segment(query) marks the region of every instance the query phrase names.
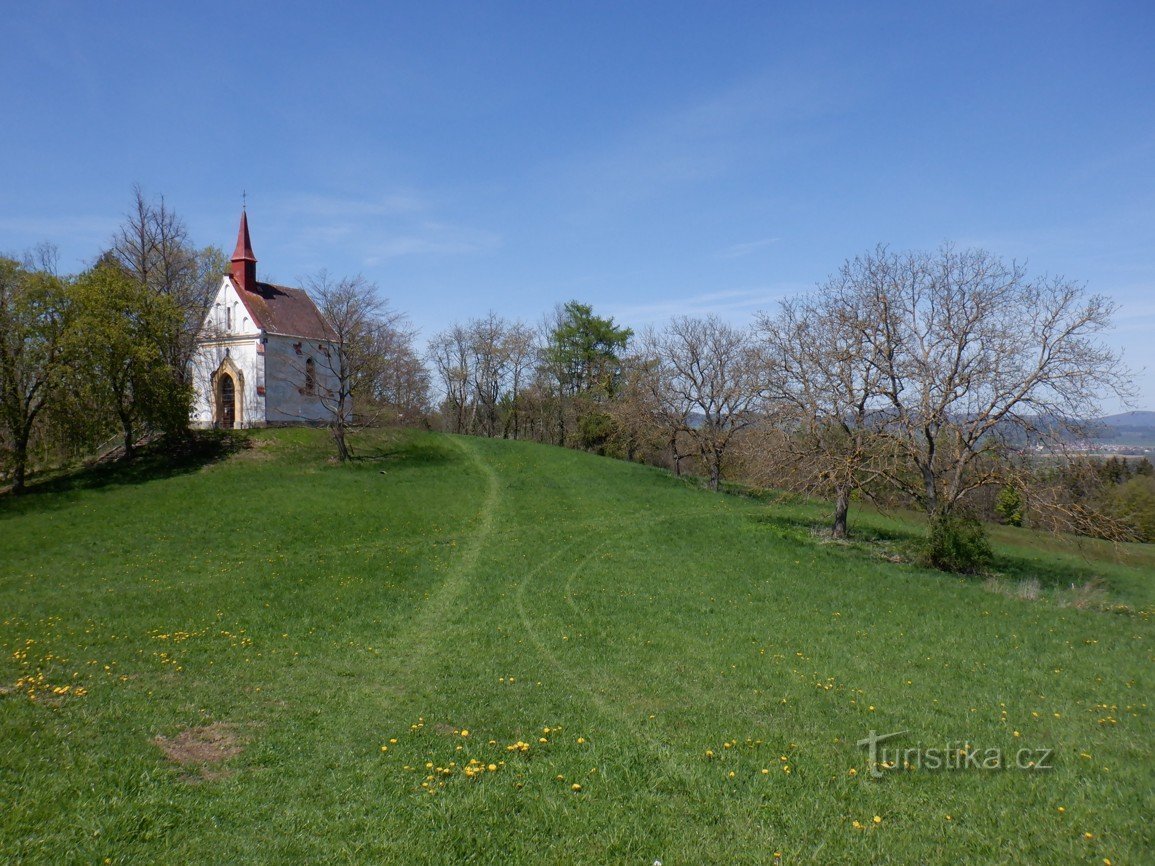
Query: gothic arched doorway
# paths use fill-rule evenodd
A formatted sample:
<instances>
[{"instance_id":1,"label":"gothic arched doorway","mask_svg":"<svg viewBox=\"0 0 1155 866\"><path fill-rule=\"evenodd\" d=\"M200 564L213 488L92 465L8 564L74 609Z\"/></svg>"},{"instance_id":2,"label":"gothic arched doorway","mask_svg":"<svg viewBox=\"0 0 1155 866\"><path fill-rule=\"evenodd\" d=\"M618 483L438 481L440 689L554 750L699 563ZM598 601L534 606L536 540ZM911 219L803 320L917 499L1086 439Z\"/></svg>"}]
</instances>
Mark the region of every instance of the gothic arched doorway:
<instances>
[{"instance_id":1,"label":"gothic arched doorway","mask_svg":"<svg viewBox=\"0 0 1155 866\"><path fill-rule=\"evenodd\" d=\"M218 420L220 428L229 429L234 428L236 423L235 400L235 386L232 376L227 373L222 373L219 378L219 416Z\"/></svg>"}]
</instances>

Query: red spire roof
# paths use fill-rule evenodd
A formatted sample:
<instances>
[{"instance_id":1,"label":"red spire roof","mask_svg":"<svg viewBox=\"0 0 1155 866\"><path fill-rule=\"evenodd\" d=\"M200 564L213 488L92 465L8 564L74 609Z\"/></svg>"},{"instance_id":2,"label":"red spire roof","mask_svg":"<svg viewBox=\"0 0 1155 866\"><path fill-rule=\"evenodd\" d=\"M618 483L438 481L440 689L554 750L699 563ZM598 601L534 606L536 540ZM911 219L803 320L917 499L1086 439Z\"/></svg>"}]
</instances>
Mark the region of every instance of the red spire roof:
<instances>
[{"instance_id":1,"label":"red spire roof","mask_svg":"<svg viewBox=\"0 0 1155 866\"><path fill-rule=\"evenodd\" d=\"M247 213L243 208L236 246L231 261L232 265L231 272L233 279L244 289L252 291L256 289L256 264L257 260L252 249L247 220Z\"/></svg>"},{"instance_id":2,"label":"red spire roof","mask_svg":"<svg viewBox=\"0 0 1155 866\"><path fill-rule=\"evenodd\" d=\"M251 246L251 243L247 221L247 213L243 208L236 246L231 260L232 262L245 261L249 261L256 262L257 260Z\"/></svg>"}]
</instances>

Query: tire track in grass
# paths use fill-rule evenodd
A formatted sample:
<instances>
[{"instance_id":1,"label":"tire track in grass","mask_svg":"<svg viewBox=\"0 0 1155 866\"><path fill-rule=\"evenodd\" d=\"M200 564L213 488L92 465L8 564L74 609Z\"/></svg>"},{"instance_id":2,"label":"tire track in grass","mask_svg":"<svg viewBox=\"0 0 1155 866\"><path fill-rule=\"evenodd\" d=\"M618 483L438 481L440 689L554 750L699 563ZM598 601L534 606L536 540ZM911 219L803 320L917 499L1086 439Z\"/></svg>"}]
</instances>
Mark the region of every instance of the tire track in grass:
<instances>
[{"instance_id":1,"label":"tire track in grass","mask_svg":"<svg viewBox=\"0 0 1155 866\"><path fill-rule=\"evenodd\" d=\"M688 791L694 788L693 775L668 745L656 736L652 728L640 725L616 703L588 684L588 673L570 667L549 647L539 629L534 626L525 605L525 593L534 577L544 569L539 567L526 573L519 584L515 601L521 624L543 660L552 667L577 691L585 695L593 710L609 723L610 728L627 729L634 741L641 744L657 764L661 766L665 777L680 784ZM562 584L564 594L576 575L593 559L613 542L621 539L626 530L623 526L597 543L569 569ZM657 523L670 519L676 515L656 515L652 522ZM566 599L570 607L578 610L571 600Z\"/></svg>"},{"instance_id":2,"label":"tire track in grass","mask_svg":"<svg viewBox=\"0 0 1155 866\"><path fill-rule=\"evenodd\" d=\"M390 643L395 649L393 669L389 673L386 688L392 691L420 681L414 674L420 671L428 664L438 645L438 638L444 633L445 625L454 607L475 574L479 558L494 533L495 516L501 505L502 493L498 474L492 466L480 456L472 445L457 437L447 437L447 441L463 454L484 479L485 493L477 515L477 521L467 541L459 547L460 555L445 578L427 594L424 600L409 618L405 626L392 636Z\"/></svg>"}]
</instances>

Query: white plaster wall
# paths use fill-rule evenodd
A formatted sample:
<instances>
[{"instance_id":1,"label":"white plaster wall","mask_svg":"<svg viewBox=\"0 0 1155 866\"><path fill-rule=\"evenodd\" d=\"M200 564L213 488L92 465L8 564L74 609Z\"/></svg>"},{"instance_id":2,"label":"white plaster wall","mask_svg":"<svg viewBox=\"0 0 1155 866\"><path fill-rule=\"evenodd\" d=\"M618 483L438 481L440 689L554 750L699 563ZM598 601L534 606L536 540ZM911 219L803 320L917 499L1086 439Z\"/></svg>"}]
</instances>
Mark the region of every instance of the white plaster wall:
<instances>
[{"instance_id":1,"label":"white plaster wall","mask_svg":"<svg viewBox=\"0 0 1155 866\"><path fill-rule=\"evenodd\" d=\"M321 395L330 392L337 382L328 367L328 362L318 342L295 337L269 334L265 348L266 420L271 423L322 423L329 420L330 414ZM305 394L306 362L310 357L314 360L317 384L316 395Z\"/></svg>"},{"instance_id":2,"label":"white plaster wall","mask_svg":"<svg viewBox=\"0 0 1155 866\"><path fill-rule=\"evenodd\" d=\"M212 387L212 376L227 356L243 375L243 382L237 383L242 395L242 408L238 427L262 426L266 421L265 399L257 390L265 386L265 367L260 330L249 317L248 312L227 275L222 282L204 323L201 342L192 360L194 398L190 423L193 427L208 428L213 426L215 402Z\"/></svg>"}]
</instances>

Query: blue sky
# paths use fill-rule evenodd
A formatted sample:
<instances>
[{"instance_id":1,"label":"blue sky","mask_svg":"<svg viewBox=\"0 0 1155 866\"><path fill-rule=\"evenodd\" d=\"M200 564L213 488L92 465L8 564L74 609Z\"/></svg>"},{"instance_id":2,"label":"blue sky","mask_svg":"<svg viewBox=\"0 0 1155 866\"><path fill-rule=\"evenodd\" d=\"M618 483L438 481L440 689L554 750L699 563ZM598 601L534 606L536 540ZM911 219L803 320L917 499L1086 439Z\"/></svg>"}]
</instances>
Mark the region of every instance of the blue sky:
<instances>
[{"instance_id":1,"label":"blue sky","mask_svg":"<svg viewBox=\"0 0 1155 866\"><path fill-rule=\"evenodd\" d=\"M960 3L435 3L4 3L5 49L0 55L0 86L6 121L0 135L0 250L14 252L46 239L59 245L65 270L79 270L97 254L129 206L133 183L164 197L183 216L196 243L232 248L244 189L261 278L291 283L324 267L336 275L363 273L428 336L454 320L491 311L535 322L559 301L577 298L635 328L680 313L717 313L739 323L822 280L844 260L883 242L897 248L932 248L946 240L1027 261L1033 273L1064 274L1123 305L1110 341L1138 369L1139 409L1155 405L1155 2L970 2Z\"/></svg>"}]
</instances>

